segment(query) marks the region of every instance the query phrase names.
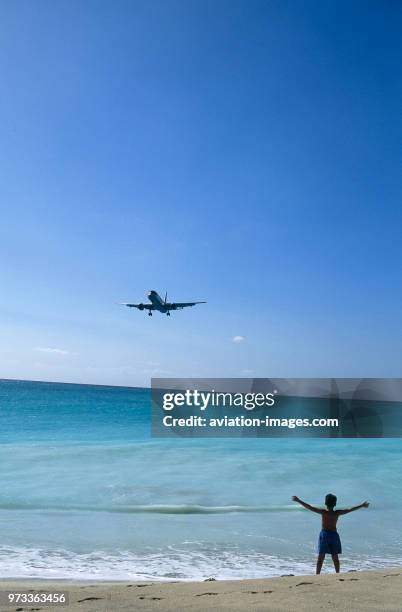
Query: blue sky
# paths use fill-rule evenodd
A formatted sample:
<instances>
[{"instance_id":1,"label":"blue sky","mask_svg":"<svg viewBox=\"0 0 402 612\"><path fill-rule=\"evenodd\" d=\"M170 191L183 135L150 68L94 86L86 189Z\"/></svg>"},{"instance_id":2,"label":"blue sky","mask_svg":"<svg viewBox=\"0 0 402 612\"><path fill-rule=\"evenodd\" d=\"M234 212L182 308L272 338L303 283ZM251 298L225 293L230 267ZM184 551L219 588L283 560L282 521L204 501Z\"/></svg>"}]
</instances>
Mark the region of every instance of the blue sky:
<instances>
[{"instance_id":1,"label":"blue sky","mask_svg":"<svg viewBox=\"0 0 402 612\"><path fill-rule=\"evenodd\" d=\"M2 82L0 140L0 269L2 284L0 303L0 377L147 386L152 376L399 376L402 357L401 310L401 113L402 7L397 1L196 1L22 1L2 1L0 27L0 78ZM150 287L176 300L208 300L208 304L164 317L122 308L117 301L142 301Z\"/></svg>"}]
</instances>

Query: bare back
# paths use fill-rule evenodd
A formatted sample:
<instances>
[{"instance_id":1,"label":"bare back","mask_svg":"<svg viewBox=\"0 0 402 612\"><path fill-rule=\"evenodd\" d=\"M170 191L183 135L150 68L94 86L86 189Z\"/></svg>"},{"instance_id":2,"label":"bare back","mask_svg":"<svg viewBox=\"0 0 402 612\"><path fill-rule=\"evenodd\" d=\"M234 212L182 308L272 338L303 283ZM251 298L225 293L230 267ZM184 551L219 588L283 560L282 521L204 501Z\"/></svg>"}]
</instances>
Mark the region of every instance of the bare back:
<instances>
[{"instance_id":1,"label":"bare back","mask_svg":"<svg viewBox=\"0 0 402 612\"><path fill-rule=\"evenodd\" d=\"M337 523L340 513L339 511L323 509L321 510L322 522L322 529L330 531L337 531Z\"/></svg>"}]
</instances>

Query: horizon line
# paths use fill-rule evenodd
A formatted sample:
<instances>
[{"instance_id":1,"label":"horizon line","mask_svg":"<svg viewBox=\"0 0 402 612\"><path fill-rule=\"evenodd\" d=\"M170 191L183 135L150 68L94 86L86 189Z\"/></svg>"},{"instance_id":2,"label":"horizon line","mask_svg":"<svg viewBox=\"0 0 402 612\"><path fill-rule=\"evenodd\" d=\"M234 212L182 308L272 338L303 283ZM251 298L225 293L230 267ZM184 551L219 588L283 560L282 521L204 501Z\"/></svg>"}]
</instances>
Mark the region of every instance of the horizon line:
<instances>
[{"instance_id":1,"label":"horizon line","mask_svg":"<svg viewBox=\"0 0 402 612\"><path fill-rule=\"evenodd\" d=\"M86 383L70 382L60 381L38 380L26 379L4 378L0 377L0 382L25 382L32 383L55 384L60 384L82 386L89 386L110 387L115 388L138 389L143 389L150 390L151 387L140 386L120 385L107 384L97 383Z\"/></svg>"}]
</instances>

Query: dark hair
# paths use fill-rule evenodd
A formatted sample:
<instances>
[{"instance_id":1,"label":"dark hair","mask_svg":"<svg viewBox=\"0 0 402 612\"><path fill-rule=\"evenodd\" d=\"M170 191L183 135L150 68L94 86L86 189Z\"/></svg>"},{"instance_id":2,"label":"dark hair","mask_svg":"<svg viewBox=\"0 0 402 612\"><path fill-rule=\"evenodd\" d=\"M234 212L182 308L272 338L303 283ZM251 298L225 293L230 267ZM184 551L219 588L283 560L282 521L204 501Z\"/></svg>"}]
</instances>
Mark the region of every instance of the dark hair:
<instances>
[{"instance_id":1,"label":"dark hair","mask_svg":"<svg viewBox=\"0 0 402 612\"><path fill-rule=\"evenodd\" d=\"M337 498L335 495L331 494L327 494L325 498L325 504L329 509L333 509L336 506L337 502Z\"/></svg>"}]
</instances>

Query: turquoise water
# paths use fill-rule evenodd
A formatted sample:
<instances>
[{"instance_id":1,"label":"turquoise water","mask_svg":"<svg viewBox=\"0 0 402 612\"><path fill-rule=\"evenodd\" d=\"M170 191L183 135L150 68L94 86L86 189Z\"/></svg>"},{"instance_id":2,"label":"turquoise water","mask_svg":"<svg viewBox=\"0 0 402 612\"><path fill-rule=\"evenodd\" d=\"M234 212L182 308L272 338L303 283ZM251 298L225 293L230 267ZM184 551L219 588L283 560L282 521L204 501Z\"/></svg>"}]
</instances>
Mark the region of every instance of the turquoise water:
<instances>
[{"instance_id":1,"label":"turquoise water","mask_svg":"<svg viewBox=\"0 0 402 612\"><path fill-rule=\"evenodd\" d=\"M182 580L215 578L240 578L312 572L320 518L299 508L289 500L294 493L318 505L328 491L337 493L340 507L369 500L371 507L340 519L339 529L344 548L343 565L348 569L389 566L402 563L402 489L400 478L402 465L401 440L325 440L231 439L181 440L152 439L150 435L150 390L18 381L0 381L0 577L14 577Z\"/></svg>"}]
</instances>

